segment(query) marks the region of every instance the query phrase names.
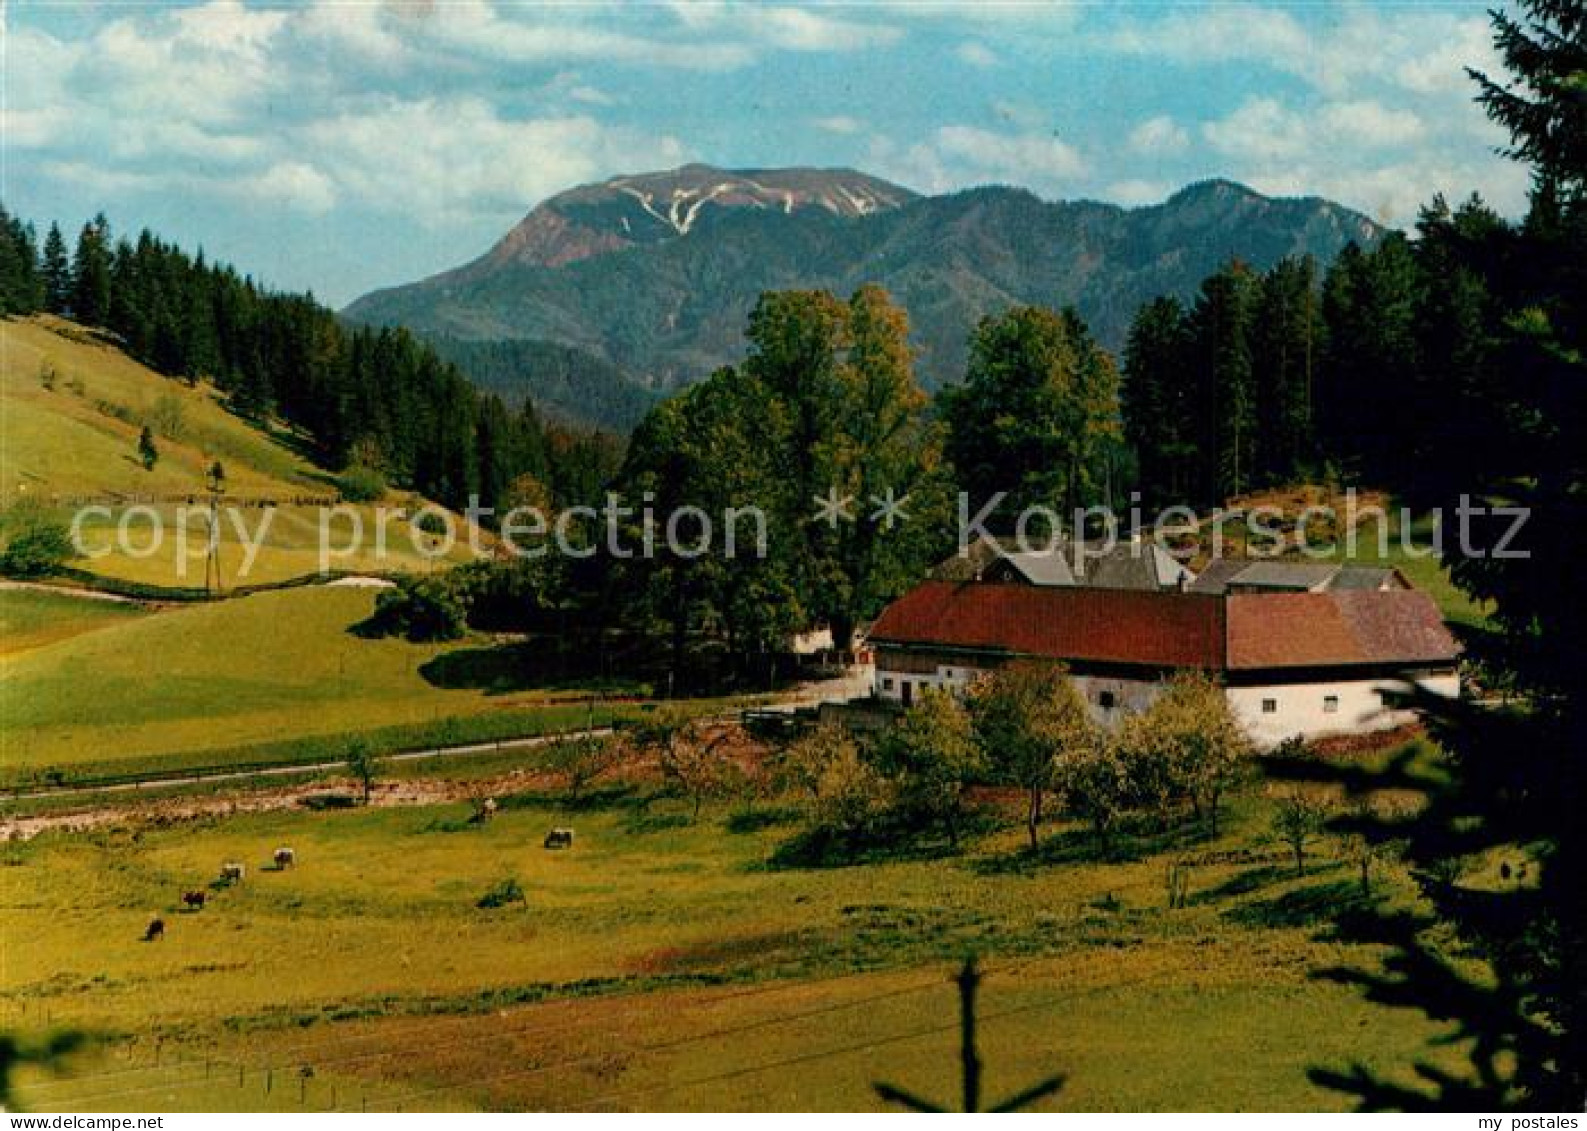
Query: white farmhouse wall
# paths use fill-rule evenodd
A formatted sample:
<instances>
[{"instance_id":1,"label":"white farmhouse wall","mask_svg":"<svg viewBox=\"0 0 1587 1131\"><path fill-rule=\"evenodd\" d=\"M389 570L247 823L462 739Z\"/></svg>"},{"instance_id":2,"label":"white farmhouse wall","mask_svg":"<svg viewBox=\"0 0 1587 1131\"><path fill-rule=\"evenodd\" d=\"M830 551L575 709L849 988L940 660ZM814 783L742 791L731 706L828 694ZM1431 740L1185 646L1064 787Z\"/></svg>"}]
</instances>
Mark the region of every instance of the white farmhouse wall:
<instances>
[{"instance_id":1,"label":"white farmhouse wall","mask_svg":"<svg viewBox=\"0 0 1587 1131\"><path fill-rule=\"evenodd\" d=\"M1226 693L1235 714L1257 746L1267 748L1295 736L1309 738L1392 729L1416 720L1415 712L1385 708L1382 694L1405 688L1393 678L1381 678L1276 684L1229 688ZM1110 725L1148 708L1165 690L1162 682L1083 674L1071 677L1099 723ZM916 701L924 688L947 689L960 693L986 669L969 665L941 664L927 672L904 672L885 667L885 659L879 657L873 690L880 699L897 703ZM1460 695L1459 675L1449 674L1420 680L1423 689L1451 698Z\"/></svg>"},{"instance_id":2,"label":"white farmhouse wall","mask_svg":"<svg viewBox=\"0 0 1587 1131\"><path fill-rule=\"evenodd\" d=\"M960 693L986 669L968 665L938 665L932 672L902 672L886 668L880 656L876 667L875 692L879 698L895 702L902 702L907 698L914 699L925 688L941 689L945 688Z\"/></svg>"},{"instance_id":3,"label":"white farmhouse wall","mask_svg":"<svg viewBox=\"0 0 1587 1131\"><path fill-rule=\"evenodd\" d=\"M1077 690L1090 707L1095 721L1104 724L1114 723L1126 715L1144 710L1162 693L1163 685L1159 682L1090 675L1076 675L1072 677ZM909 685L908 698L916 700L923 689L948 689L958 694L987 669L968 665L940 664L931 672L904 672L887 669L880 661L876 669L875 692L880 699L901 703L906 699L905 683Z\"/></svg>"},{"instance_id":4,"label":"white farmhouse wall","mask_svg":"<svg viewBox=\"0 0 1587 1131\"><path fill-rule=\"evenodd\" d=\"M1404 685L1392 679L1379 678L1366 680L1342 680L1229 688L1227 694L1233 711L1257 745L1268 748L1294 736L1308 738L1391 729L1415 721L1415 712L1385 708L1383 693L1404 690ZM1453 674L1421 680L1422 688L1445 697L1458 697L1460 689L1458 675Z\"/></svg>"}]
</instances>

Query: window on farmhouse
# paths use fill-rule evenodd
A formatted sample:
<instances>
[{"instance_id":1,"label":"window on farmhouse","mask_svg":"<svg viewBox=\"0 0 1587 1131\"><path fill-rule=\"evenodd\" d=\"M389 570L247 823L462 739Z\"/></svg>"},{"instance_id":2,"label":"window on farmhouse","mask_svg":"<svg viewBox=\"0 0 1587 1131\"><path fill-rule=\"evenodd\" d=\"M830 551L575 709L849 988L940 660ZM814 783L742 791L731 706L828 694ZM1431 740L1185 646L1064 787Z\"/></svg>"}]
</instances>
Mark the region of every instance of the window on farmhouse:
<instances>
[{"instance_id":1,"label":"window on farmhouse","mask_svg":"<svg viewBox=\"0 0 1587 1131\"><path fill-rule=\"evenodd\" d=\"M1339 697L1336 695L1329 695L1324 697L1323 704L1324 713L1337 713L1339 706Z\"/></svg>"},{"instance_id":2,"label":"window on farmhouse","mask_svg":"<svg viewBox=\"0 0 1587 1131\"><path fill-rule=\"evenodd\" d=\"M883 686L884 690L891 691L894 689L895 683L894 678L888 677L883 679Z\"/></svg>"},{"instance_id":3,"label":"window on farmhouse","mask_svg":"<svg viewBox=\"0 0 1587 1131\"><path fill-rule=\"evenodd\" d=\"M1099 704L1103 709L1108 710L1113 709L1116 703L1116 699L1115 694L1111 691L1102 691L1099 695L1098 700Z\"/></svg>"},{"instance_id":4,"label":"window on farmhouse","mask_svg":"<svg viewBox=\"0 0 1587 1131\"><path fill-rule=\"evenodd\" d=\"M1263 714L1276 714L1278 706L1276 698L1264 698L1261 702L1261 710Z\"/></svg>"}]
</instances>

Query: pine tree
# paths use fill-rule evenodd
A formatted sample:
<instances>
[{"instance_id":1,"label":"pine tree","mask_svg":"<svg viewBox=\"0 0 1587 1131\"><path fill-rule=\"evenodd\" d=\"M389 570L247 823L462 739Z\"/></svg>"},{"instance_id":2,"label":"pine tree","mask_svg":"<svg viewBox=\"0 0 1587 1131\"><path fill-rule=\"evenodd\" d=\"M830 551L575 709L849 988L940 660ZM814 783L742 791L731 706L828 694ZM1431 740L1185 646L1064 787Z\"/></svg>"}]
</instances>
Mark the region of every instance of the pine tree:
<instances>
[{"instance_id":1,"label":"pine tree","mask_svg":"<svg viewBox=\"0 0 1587 1131\"><path fill-rule=\"evenodd\" d=\"M1160 506L1190 502L1197 453L1188 318L1182 303L1169 296L1148 303L1135 314L1126 344L1121 403L1126 438L1135 452L1139 490L1147 505Z\"/></svg>"},{"instance_id":2,"label":"pine tree","mask_svg":"<svg viewBox=\"0 0 1587 1131\"><path fill-rule=\"evenodd\" d=\"M1204 281L1191 320L1199 420L1198 444L1202 458L1200 497L1214 504L1249 490L1253 482L1256 416L1250 335L1255 282L1251 271L1241 263L1234 262Z\"/></svg>"},{"instance_id":3,"label":"pine tree","mask_svg":"<svg viewBox=\"0 0 1587 1131\"><path fill-rule=\"evenodd\" d=\"M141 430L138 443L138 451L141 464L148 471L152 471L159 460L159 452L150 426L144 425Z\"/></svg>"},{"instance_id":4,"label":"pine tree","mask_svg":"<svg viewBox=\"0 0 1587 1131\"><path fill-rule=\"evenodd\" d=\"M83 227L78 240L73 267L73 290L72 309L75 320L90 326L108 326L111 313L111 258L109 226L102 214Z\"/></svg>"},{"instance_id":5,"label":"pine tree","mask_svg":"<svg viewBox=\"0 0 1587 1131\"><path fill-rule=\"evenodd\" d=\"M70 313L72 296L72 284L71 269L65 241L58 224L52 222L43 246L41 271L44 290L44 309L52 313L63 315Z\"/></svg>"}]
</instances>

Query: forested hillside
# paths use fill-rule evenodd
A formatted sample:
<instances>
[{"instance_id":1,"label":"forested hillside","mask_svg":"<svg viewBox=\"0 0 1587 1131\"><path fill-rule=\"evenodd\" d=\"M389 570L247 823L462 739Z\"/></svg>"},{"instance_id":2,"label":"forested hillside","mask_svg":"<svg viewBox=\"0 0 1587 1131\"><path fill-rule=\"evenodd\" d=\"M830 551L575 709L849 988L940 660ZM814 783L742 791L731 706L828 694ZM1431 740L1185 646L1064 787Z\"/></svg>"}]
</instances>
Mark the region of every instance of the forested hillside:
<instances>
[{"instance_id":1,"label":"forested hillside","mask_svg":"<svg viewBox=\"0 0 1587 1131\"><path fill-rule=\"evenodd\" d=\"M0 314L47 311L108 332L136 359L163 373L212 381L238 416L258 420L277 418L306 436L317 462L334 469L359 466L451 506L462 507L475 492L490 506L499 502L515 478L527 474L565 495L581 497L596 487L581 469L612 464L609 441L561 433L553 440L527 401L511 412L499 396L478 392L458 368L404 329L350 328L311 296L276 293L227 266L212 264L144 231L134 239L116 238L102 215L83 226L72 252L54 224L41 242L32 227L0 210ZM553 446L568 456L554 468L548 454Z\"/></svg>"}]
</instances>

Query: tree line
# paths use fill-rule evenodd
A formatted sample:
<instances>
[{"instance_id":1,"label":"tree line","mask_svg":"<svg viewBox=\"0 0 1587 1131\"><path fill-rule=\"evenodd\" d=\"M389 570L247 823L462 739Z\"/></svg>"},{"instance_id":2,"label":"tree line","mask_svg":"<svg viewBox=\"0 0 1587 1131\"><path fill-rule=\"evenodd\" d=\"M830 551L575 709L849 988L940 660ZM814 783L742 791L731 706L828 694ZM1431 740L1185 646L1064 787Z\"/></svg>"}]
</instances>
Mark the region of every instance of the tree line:
<instances>
[{"instance_id":1,"label":"tree line","mask_svg":"<svg viewBox=\"0 0 1587 1131\"><path fill-rule=\"evenodd\" d=\"M1374 483L1401 479L1406 465L1417 466L1435 448L1461 446L1483 432L1491 389L1485 374L1495 344L1490 329L1493 301L1466 253L1503 224L1475 195L1454 210L1439 197L1419 215L1416 240L1392 231L1370 250L1350 243L1324 273L1310 258L1281 260L1264 273L1234 261L1206 279L1190 303L1163 296L1141 307L1132 323L1124 355L1122 411L1126 435L1136 460L1136 484L1149 505L1214 505L1253 489L1322 479Z\"/></svg>"},{"instance_id":2,"label":"tree line","mask_svg":"<svg viewBox=\"0 0 1587 1131\"><path fill-rule=\"evenodd\" d=\"M56 223L41 242L32 227L0 208L0 313L15 316L47 311L111 333L132 357L169 376L212 381L236 413L262 422L277 419L305 435L323 466L366 470L459 509L476 493L487 506L499 506L514 479L529 474L569 501L595 498L617 461L615 441L545 425L530 404L511 411L497 395L478 392L461 371L403 329L350 327L310 294L276 293L226 265L213 264L143 231L135 239L115 238L102 214L83 225L72 250Z\"/></svg>"}]
</instances>

